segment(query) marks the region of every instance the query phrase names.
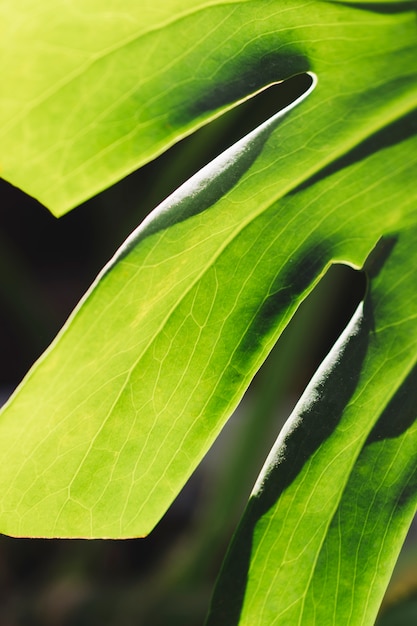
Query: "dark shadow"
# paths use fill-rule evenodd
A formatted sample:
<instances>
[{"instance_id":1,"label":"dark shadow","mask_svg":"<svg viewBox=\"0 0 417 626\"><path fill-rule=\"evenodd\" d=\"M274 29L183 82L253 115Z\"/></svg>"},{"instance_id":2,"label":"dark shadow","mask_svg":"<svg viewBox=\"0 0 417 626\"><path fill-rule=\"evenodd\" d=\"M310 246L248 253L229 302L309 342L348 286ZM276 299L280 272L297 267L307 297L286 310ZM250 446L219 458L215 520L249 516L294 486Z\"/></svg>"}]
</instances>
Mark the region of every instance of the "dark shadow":
<instances>
[{"instance_id":1,"label":"dark shadow","mask_svg":"<svg viewBox=\"0 0 417 626\"><path fill-rule=\"evenodd\" d=\"M231 59L230 73L227 69L228 63L223 64L222 74L218 76L215 85L209 84L206 90L202 90L197 100L190 101L186 119L193 118L198 118L245 97L263 88L280 80L286 85L292 79L288 86L290 88L297 83L293 79L298 75L305 75L310 69L309 60L289 43L284 48L282 40L278 46L276 40L270 43L262 42L266 51L262 54L257 45L256 51L252 54L248 48L239 61L239 67L236 68L236 58ZM286 103L288 104L298 96L294 97ZM184 123L182 119L177 123ZM283 108L285 104L278 107Z\"/></svg>"},{"instance_id":2,"label":"dark shadow","mask_svg":"<svg viewBox=\"0 0 417 626\"><path fill-rule=\"evenodd\" d=\"M415 428L417 417L417 366L414 366L404 381L395 393L372 430L365 444L365 448L373 444L389 439L395 439L404 436L410 429ZM417 470L414 470L414 478L410 478L403 487L398 497L398 507L402 502L406 503L410 496L414 499L415 493L417 474Z\"/></svg>"},{"instance_id":3,"label":"dark shadow","mask_svg":"<svg viewBox=\"0 0 417 626\"><path fill-rule=\"evenodd\" d=\"M251 166L259 155L270 135L279 123L286 112L277 101L275 111L271 116L271 107L265 107L262 116L257 118L257 126L228 148L199 171L180 187L154 210L130 236L112 261L111 265L125 256L141 240L160 231L164 230L191 217L203 212L212 206L234 187ZM297 93L300 98L313 84L312 78L308 75L302 82L298 81ZM301 84L304 90L299 93ZM107 272L112 267L108 265ZM294 88L290 91L294 93Z\"/></svg>"},{"instance_id":4,"label":"dark shadow","mask_svg":"<svg viewBox=\"0 0 417 626\"><path fill-rule=\"evenodd\" d=\"M222 115L194 133L193 137L198 141L200 133L205 146L210 143L209 138L215 137L215 140L211 159L214 158L226 149L263 123L278 112L291 104L310 89L313 81L312 76L307 73L302 73L290 77L278 83L274 83Z\"/></svg>"},{"instance_id":5,"label":"dark shadow","mask_svg":"<svg viewBox=\"0 0 417 626\"><path fill-rule=\"evenodd\" d=\"M405 116L377 132L341 157L322 169L304 182L290 193L295 194L302 190L306 189L334 174L350 166L360 162L380 151L401 143L409 139L412 135L417 134L417 111L413 111Z\"/></svg>"},{"instance_id":6,"label":"dark shadow","mask_svg":"<svg viewBox=\"0 0 417 626\"><path fill-rule=\"evenodd\" d=\"M367 278L367 283L366 294L368 291L369 281L377 277L391 254L397 242L397 236L384 236L379 239L374 247L368 255L363 266L363 271ZM373 302L369 297L365 299L370 321L374 319L373 312ZM376 330L372 324L371 331Z\"/></svg>"},{"instance_id":7,"label":"dark shadow","mask_svg":"<svg viewBox=\"0 0 417 626\"><path fill-rule=\"evenodd\" d=\"M382 236L379 240L368 256L364 264L363 269L366 273L369 279L375 278L379 274L392 252L395 245L396 245L398 238L395 236Z\"/></svg>"},{"instance_id":8,"label":"dark shadow","mask_svg":"<svg viewBox=\"0 0 417 626\"><path fill-rule=\"evenodd\" d=\"M306 253L305 248L298 258L294 256L290 267L286 267L285 271L278 274L270 290L270 294L263 302L238 348L238 353L249 354L256 350L256 346L270 331L275 326L277 318L282 317L282 311L290 307L299 296L316 278L332 254L328 245L324 242L312 246Z\"/></svg>"},{"instance_id":9,"label":"dark shadow","mask_svg":"<svg viewBox=\"0 0 417 626\"><path fill-rule=\"evenodd\" d=\"M251 498L227 553L214 591L210 612L205 626L214 626L219 623L226 623L230 626L238 626L245 595L252 551L253 536L259 520L274 506L281 495L294 481L317 450L335 431L357 387L364 360L368 351L369 337L373 333L374 323L372 302L368 293L362 309L358 309L339 340L336 358L324 363L311 388L312 393L298 404L291 419L291 425L280 444L275 447L268 461L268 470L265 474L261 486ZM408 399L406 415L402 421L402 429L412 423L417 399L417 368L396 401L387 410L387 416L382 418L371 436L375 438L399 431L394 418L400 403L414 384L414 390ZM314 274L327 250L312 249L305 262L301 262L294 268L294 276L289 275L288 280L298 282L298 288ZM379 241L369 256L365 264L370 276L376 276L390 255L395 242L393 238ZM288 292L287 299L292 296Z\"/></svg>"},{"instance_id":10,"label":"dark shadow","mask_svg":"<svg viewBox=\"0 0 417 626\"><path fill-rule=\"evenodd\" d=\"M369 445L375 442L390 438L390 439L400 437L413 425L417 418L417 366L415 366L401 385L384 411L370 434L365 445Z\"/></svg>"},{"instance_id":11,"label":"dark shadow","mask_svg":"<svg viewBox=\"0 0 417 626\"><path fill-rule=\"evenodd\" d=\"M362 3L353 1L351 2L347 2L335 0L328 0L330 3L340 5L359 10L388 15L416 11L417 5L415 1L403 2L394 3L384 2L376 3L366 2Z\"/></svg>"},{"instance_id":12,"label":"dark shadow","mask_svg":"<svg viewBox=\"0 0 417 626\"><path fill-rule=\"evenodd\" d=\"M341 348L338 359L328 371L316 381L311 401L300 405L294 414L293 426L286 436L284 445L277 449L261 488L257 494L250 499L247 508L227 554L213 596L211 611L206 626L214 626L219 623L226 623L230 626L238 626L245 594L252 549L252 539L258 522L277 501L281 495L300 473L305 465L326 439L330 437L338 425L345 409L356 389L363 361L367 351L368 339L373 323L365 311L363 316Z\"/></svg>"}]
</instances>

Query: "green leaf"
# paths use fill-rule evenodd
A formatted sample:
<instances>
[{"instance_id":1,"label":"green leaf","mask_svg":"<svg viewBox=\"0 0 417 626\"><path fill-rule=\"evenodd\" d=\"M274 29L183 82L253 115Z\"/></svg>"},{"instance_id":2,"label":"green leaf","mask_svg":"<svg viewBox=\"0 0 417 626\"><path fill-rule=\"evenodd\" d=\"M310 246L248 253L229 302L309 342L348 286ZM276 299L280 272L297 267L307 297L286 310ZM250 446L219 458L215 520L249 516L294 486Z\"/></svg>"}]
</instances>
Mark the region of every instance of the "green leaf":
<instances>
[{"instance_id":1,"label":"green leaf","mask_svg":"<svg viewBox=\"0 0 417 626\"><path fill-rule=\"evenodd\" d=\"M398 316L398 294L405 291L407 282L409 294L415 301L413 272L395 279L405 260L394 242L393 250L388 245L382 256L383 268L370 284L370 291L345 332L317 373L286 426L268 460L253 493L219 578L208 624L369 624L374 623L392 568L415 512L417 501L416 345L417 335L409 319ZM396 345L390 353L380 349L381 345ZM409 256L406 235L402 246ZM411 246L416 234L415 230L408 239ZM402 372L403 383L397 387Z\"/></svg>"},{"instance_id":2,"label":"green leaf","mask_svg":"<svg viewBox=\"0 0 417 626\"><path fill-rule=\"evenodd\" d=\"M260 40L249 24L240 24L241 0L233 0L227 3L172 0L162 2L109 0L104 4L95 0L73 2L42 0L41 7L32 0L22 0L18 5L4 0L0 5L0 12L3 34L0 46L3 92L0 107L2 157L0 173L5 178L45 203L55 215L60 215L125 176L162 152L173 143L272 82L308 68L300 59L290 59L276 75L269 59L262 73L258 72L259 54L271 54L269 26L265 22ZM228 60L229 52L237 45L233 39L226 44L235 28L239 28L239 41L255 38L250 46L235 58ZM259 4L246 3L247 20L251 22L259 12Z\"/></svg>"},{"instance_id":3,"label":"green leaf","mask_svg":"<svg viewBox=\"0 0 417 626\"><path fill-rule=\"evenodd\" d=\"M313 81L310 93L295 106L273 117L232 147L170 197L133 235L100 276L46 354L30 372L1 414L0 529L13 535L111 537L142 536L154 527L218 434L295 311L332 262L343 262L368 271L369 287L363 310L325 377L318 379L312 398L302 402L286 438L252 498L230 554L242 545L239 559L226 563L220 590L215 596L211 621L221 624L362 624L372 622L416 504L415 376L417 331L415 294L417 118L416 12L414 3L357 4L250 1L224 4L164 3L159 15L154 5L95 8L93 3L62 3L63 14L45 2L43 12L30 3L8 36L23 56L22 32L34 46L33 55L25 55L24 71L4 105L16 115L4 131L5 175L53 206L57 215L150 158L177 139L268 84L308 70ZM13 20L14 9L4 2L2 12ZM38 71L28 71L32 59Z\"/></svg>"},{"instance_id":4,"label":"green leaf","mask_svg":"<svg viewBox=\"0 0 417 626\"><path fill-rule=\"evenodd\" d=\"M389 103L385 98L386 90L398 96L397 113L409 106L408 79L415 75L414 25L404 3L375 4L375 11L319 1L307 6L300 0L266 0L198 3L193 0L165 0L161 3L109 0L104 4L93 0L72 2L43 0L40 6L32 0L11 3L4 0L0 5L3 34L0 46L3 92L0 106L1 176L33 195L59 215L113 183L166 149L169 145L267 85L308 69L320 74L322 102L305 124L327 126L326 141L314 132L309 146L311 161L303 163L308 169L325 150L329 162L334 157L330 135L343 137L347 145L354 145L362 135L378 125ZM290 152L296 155L298 144L306 139L302 127ZM292 181L293 171L285 170Z\"/></svg>"}]
</instances>

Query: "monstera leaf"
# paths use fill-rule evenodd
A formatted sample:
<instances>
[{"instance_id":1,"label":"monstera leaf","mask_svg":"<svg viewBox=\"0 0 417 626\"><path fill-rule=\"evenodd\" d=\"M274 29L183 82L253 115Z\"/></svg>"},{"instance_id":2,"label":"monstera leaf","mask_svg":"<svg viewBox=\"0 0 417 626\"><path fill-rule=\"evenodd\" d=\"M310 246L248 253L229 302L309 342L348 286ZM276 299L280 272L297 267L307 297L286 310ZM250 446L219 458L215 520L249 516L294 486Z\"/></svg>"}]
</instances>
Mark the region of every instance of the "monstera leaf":
<instances>
[{"instance_id":1,"label":"monstera leaf","mask_svg":"<svg viewBox=\"0 0 417 626\"><path fill-rule=\"evenodd\" d=\"M1 99L2 175L42 201L58 216L157 155L176 141L270 85L300 73L310 76L310 87L293 103L253 130L188 181L140 225L99 276L45 355L33 368L1 413L0 531L18 536L137 537L150 532L210 447L293 314L332 263L341 262L366 271L368 286L365 300L308 389L280 437L255 488L224 565L213 601L209 624L237 624L372 624L417 503L416 357L417 353L417 185L417 23L415 2L362 3L272 0L122 2L25 0L17 4L2 2L4 88Z\"/></svg>"}]
</instances>

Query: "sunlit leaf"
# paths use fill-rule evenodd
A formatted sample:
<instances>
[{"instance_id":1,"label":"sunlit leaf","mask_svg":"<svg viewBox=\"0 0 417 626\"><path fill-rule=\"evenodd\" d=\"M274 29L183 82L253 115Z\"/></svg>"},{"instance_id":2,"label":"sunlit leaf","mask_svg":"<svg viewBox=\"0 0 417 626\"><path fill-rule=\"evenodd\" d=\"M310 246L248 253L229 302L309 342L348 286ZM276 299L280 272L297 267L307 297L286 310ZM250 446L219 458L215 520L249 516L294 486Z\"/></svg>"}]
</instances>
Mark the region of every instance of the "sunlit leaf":
<instances>
[{"instance_id":1,"label":"sunlit leaf","mask_svg":"<svg viewBox=\"0 0 417 626\"><path fill-rule=\"evenodd\" d=\"M370 285L362 310L323 378L318 378L278 444L264 482L255 491L231 551L214 598L212 624L371 624L416 505L415 369L417 333L415 292L417 117L416 11L414 3L355 4L260 1L197 4L189 2L137 3L57 3L35 4L27 0L17 13L10 3L0 5L8 33L1 45L19 70L6 63L5 84L11 84L2 100L4 175L60 214L143 163L192 130L267 85L309 71L312 86L296 103L259 126L168 198L134 234L105 269L46 354L31 371L1 415L0 530L13 535L108 537L140 536L150 532L212 444L294 312L332 262L343 262L366 270Z\"/></svg>"}]
</instances>

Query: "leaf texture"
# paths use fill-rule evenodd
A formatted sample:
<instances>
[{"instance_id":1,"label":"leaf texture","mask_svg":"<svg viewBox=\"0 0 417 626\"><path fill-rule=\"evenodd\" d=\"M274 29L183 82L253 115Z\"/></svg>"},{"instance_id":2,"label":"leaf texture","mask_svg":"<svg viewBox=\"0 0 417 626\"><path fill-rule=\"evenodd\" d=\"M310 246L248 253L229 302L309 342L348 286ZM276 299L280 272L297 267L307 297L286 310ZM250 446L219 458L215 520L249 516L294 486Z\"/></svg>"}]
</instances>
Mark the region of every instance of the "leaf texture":
<instances>
[{"instance_id":1,"label":"leaf texture","mask_svg":"<svg viewBox=\"0 0 417 626\"><path fill-rule=\"evenodd\" d=\"M2 99L4 176L47 203L57 216L150 159L177 140L269 84L309 71L313 86L298 103L270 119L225 152L170 197L138 228L106 267L43 358L34 367L1 413L0 529L18 536L131 537L149 533L214 441L296 309L331 264L340 261L366 270L369 286L364 305L312 385L279 441L253 494L223 570L209 620L211 624L371 624L416 505L415 367L417 334L415 293L417 117L416 13L414 3L355 3L283 1L141 3L83 3L35 4L27 0L18 18L9 2L0 4L1 13L10 26L1 48L19 60L19 72L10 71L11 90Z\"/></svg>"}]
</instances>

